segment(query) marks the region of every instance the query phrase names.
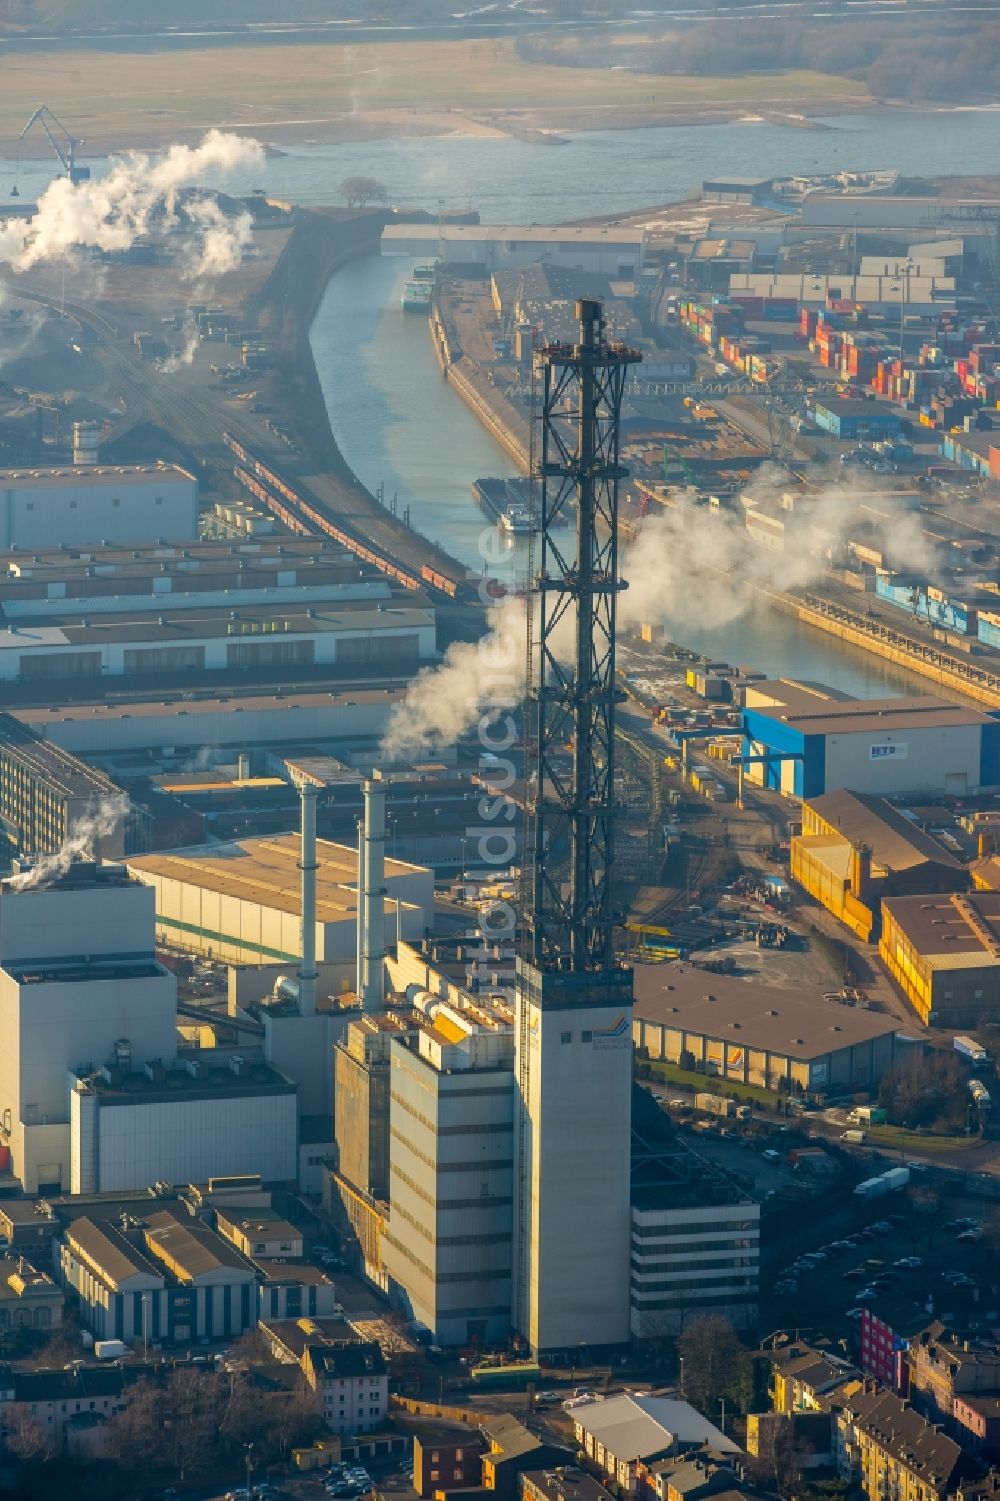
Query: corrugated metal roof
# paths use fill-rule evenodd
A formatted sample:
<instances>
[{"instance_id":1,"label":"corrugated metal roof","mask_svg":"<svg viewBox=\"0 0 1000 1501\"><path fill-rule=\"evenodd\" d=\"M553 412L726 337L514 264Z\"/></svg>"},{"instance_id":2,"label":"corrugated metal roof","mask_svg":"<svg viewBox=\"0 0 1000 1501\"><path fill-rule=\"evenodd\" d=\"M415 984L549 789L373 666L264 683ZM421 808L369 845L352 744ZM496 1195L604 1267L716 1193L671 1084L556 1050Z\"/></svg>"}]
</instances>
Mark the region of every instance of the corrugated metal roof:
<instances>
[{"instance_id":1,"label":"corrugated metal roof","mask_svg":"<svg viewBox=\"0 0 1000 1501\"><path fill-rule=\"evenodd\" d=\"M625 1461L656 1455L676 1444L707 1444L719 1452L738 1453L740 1448L686 1402L668 1398L631 1396L626 1394L573 1409L573 1420L586 1432L599 1440L616 1460Z\"/></svg>"}]
</instances>

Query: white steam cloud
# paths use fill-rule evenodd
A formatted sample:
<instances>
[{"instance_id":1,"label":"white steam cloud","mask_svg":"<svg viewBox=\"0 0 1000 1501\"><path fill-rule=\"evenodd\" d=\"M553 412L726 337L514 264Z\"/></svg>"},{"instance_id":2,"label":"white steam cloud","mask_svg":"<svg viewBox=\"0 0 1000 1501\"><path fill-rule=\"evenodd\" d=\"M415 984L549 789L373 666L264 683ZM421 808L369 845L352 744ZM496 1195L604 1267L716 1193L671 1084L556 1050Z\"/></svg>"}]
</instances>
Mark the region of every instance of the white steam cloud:
<instances>
[{"instance_id":1,"label":"white steam cloud","mask_svg":"<svg viewBox=\"0 0 1000 1501\"><path fill-rule=\"evenodd\" d=\"M492 716L515 707L524 696L526 679L526 611L523 599L510 597L489 608L487 635L476 643L456 642L449 647L439 667L422 670L409 685L405 698L392 711L379 753L387 760L401 760L437 745L450 744L470 730L484 713Z\"/></svg>"},{"instance_id":2,"label":"white steam cloud","mask_svg":"<svg viewBox=\"0 0 1000 1501\"><path fill-rule=\"evenodd\" d=\"M166 374L172 374L182 367L192 364L200 344L200 337L194 321L189 319L184 324L181 331L183 342L182 347L176 350L158 364L160 372Z\"/></svg>"},{"instance_id":3,"label":"white steam cloud","mask_svg":"<svg viewBox=\"0 0 1000 1501\"><path fill-rule=\"evenodd\" d=\"M845 563L848 541L861 541L884 553L891 567L934 573L937 554L916 516L894 505L892 497L844 482L793 497L791 510L779 505L789 481L784 471L766 465L743 495L784 526L769 545L746 528L746 508L712 513L694 498L680 497L660 514L645 517L639 539L624 551L621 568L628 585L618 600L618 626L622 631L643 623L682 627L696 598L699 612L723 626L751 610L761 589L799 590L818 583L830 567ZM491 718L518 705L525 691L527 606L521 598L509 598L490 608L487 635L478 643L453 643L439 666L421 671L391 715L380 753L388 760L400 760L452 742L469 732L483 714ZM553 641L560 660L571 660L575 619L567 612Z\"/></svg>"},{"instance_id":4,"label":"white steam cloud","mask_svg":"<svg viewBox=\"0 0 1000 1501\"><path fill-rule=\"evenodd\" d=\"M746 508L712 513L696 500L683 498L644 519L640 538L623 554L622 571L629 585L619 601L618 626L623 629L645 623L679 627L689 618L693 598L697 600L699 613L719 625L726 625L752 608L759 589L800 590L816 584L830 567L846 564L848 540L864 540L885 553L892 567L934 572L935 551L914 515L893 505L890 495L878 496L850 484L833 484L805 495L793 494L791 510L779 508L778 501L788 486L787 475L767 465L743 494L758 505L764 516L784 525L772 531L769 545L764 527L748 530Z\"/></svg>"},{"instance_id":5,"label":"white steam cloud","mask_svg":"<svg viewBox=\"0 0 1000 1501\"><path fill-rule=\"evenodd\" d=\"M124 796L102 798L92 812L76 820L73 824L69 835L58 851L39 857L30 868L11 877L8 883L11 889L21 891L43 886L48 882L66 874L75 860L89 860L98 857L101 841L112 836L120 826L127 812L127 800Z\"/></svg>"},{"instance_id":6,"label":"white steam cloud","mask_svg":"<svg viewBox=\"0 0 1000 1501\"><path fill-rule=\"evenodd\" d=\"M54 180L40 197L32 220L10 220L0 225L0 262L9 262L16 272L23 272L40 263L55 260L80 247L122 253L150 230L167 231L178 227L178 197L182 190L198 185L207 175L260 166L265 158L261 143L212 129L196 147L173 144L161 158L134 151L114 160L106 176L74 185L65 176ZM188 200L184 208L195 230L188 275L193 278L218 275L238 264L250 232L250 215L226 216L213 199Z\"/></svg>"}]
</instances>

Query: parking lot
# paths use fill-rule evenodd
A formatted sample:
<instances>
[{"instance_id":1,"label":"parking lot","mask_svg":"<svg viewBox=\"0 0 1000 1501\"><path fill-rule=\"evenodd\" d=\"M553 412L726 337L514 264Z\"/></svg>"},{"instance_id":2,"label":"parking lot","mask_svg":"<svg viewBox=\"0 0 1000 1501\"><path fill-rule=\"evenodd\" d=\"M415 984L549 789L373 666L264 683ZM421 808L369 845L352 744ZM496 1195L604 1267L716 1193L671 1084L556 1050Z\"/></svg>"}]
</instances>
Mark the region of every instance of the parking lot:
<instances>
[{"instance_id":1,"label":"parking lot","mask_svg":"<svg viewBox=\"0 0 1000 1501\"><path fill-rule=\"evenodd\" d=\"M762 1303L775 1320L825 1333L835 1340L856 1329L866 1304L893 1326L937 1318L969 1327L991 1327L997 1320L1000 1296L997 1256L983 1230L984 1208L982 1203L942 1207L931 1193L922 1207L920 1197L897 1193L862 1202L856 1228L818 1241L808 1250L778 1258L762 1287Z\"/></svg>"}]
</instances>

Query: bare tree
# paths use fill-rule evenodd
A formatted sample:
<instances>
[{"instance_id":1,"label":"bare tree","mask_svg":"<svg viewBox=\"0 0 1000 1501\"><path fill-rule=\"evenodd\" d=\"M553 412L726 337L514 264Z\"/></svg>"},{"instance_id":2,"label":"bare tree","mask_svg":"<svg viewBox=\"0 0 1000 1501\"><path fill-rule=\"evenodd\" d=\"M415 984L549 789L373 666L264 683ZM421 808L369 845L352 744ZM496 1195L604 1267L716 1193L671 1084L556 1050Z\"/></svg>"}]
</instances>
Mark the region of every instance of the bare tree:
<instances>
[{"instance_id":1,"label":"bare tree","mask_svg":"<svg viewBox=\"0 0 1000 1501\"><path fill-rule=\"evenodd\" d=\"M350 208L362 208L371 203L385 204L388 200L388 191L384 184L374 177L362 175L353 175L345 178L340 185L340 192Z\"/></svg>"},{"instance_id":2,"label":"bare tree","mask_svg":"<svg viewBox=\"0 0 1000 1501\"><path fill-rule=\"evenodd\" d=\"M713 1413L722 1398L745 1408L752 1385L752 1365L749 1353L741 1343L733 1327L725 1318L713 1315L695 1319L678 1338L677 1350L684 1363L684 1394L703 1413Z\"/></svg>"},{"instance_id":3,"label":"bare tree","mask_svg":"<svg viewBox=\"0 0 1000 1501\"><path fill-rule=\"evenodd\" d=\"M19 1404L7 1424L6 1447L15 1457L25 1463L41 1463L53 1458L58 1450L52 1438L38 1421Z\"/></svg>"}]
</instances>

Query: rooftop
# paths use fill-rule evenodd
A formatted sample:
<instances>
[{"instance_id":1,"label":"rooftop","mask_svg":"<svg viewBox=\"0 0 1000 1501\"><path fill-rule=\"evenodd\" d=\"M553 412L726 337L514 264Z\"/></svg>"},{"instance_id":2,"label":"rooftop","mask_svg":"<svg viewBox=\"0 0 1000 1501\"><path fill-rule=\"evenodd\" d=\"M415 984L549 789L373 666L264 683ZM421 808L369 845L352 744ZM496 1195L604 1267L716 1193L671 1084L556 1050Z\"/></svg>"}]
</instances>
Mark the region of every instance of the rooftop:
<instances>
[{"instance_id":1,"label":"rooftop","mask_svg":"<svg viewBox=\"0 0 1000 1501\"><path fill-rule=\"evenodd\" d=\"M159 716L182 717L189 715L232 715L265 711L303 709L328 710L356 706L376 706L399 701L403 690L393 687L378 687L296 692L292 693L279 692L242 694L234 690L226 693L211 692L170 693L144 700L129 700L126 705L115 703L79 704L17 709L11 716L42 733L51 725L124 720ZM239 740L239 726L234 726L233 741Z\"/></svg>"},{"instance_id":2,"label":"rooftop","mask_svg":"<svg viewBox=\"0 0 1000 1501\"><path fill-rule=\"evenodd\" d=\"M623 1394L576 1408L572 1414L573 1423L602 1443L610 1454L622 1461L658 1456L672 1447L710 1446L716 1452L739 1453L739 1447L686 1402L669 1398Z\"/></svg>"},{"instance_id":3,"label":"rooftop","mask_svg":"<svg viewBox=\"0 0 1000 1501\"><path fill-rule=\"evenodd\" d=\"M888 1391L863 1388L851 1397L847 1405L854 1418L856 1427L921 1481L943 1493L959 1465L963 1453L956 1443L925 1420L907 1403Z\"/></svg>"},{"instance_id":4,"label":"rooftop","mask_svg":"<svg viewBox=\"0 0 1000 1501\"><path fill-rule=\"evenodd\" d=\"M299 835L291 834L193 847L165 853L131 857L127 862L130 872L141 880L166 879L289 913L300 914ZM317 840L316 912L319 923L338 922L356 912L357 849L322 839ZM386 882L420 871L424 868L388 858L384 861Z\"/></svg>"},{"instance_id":5,"label":"rooftop","mask_svg":"<svg viewBox=\"0 0 1000 1501\"><path fill-rule=\"evenodd\" d=\"M796 990L779 989L670 962L656 965L637 965L634 970L635 1020L658 1024L804 1060L821 1058L830 1053L895 1033L897 1026L891 1017L805 995Z\"/></svg>"},{"instance_id":6,"label":"rooftop","mask_svg":"<svg viewBox=\"0 0 1000 1501\"><path fill-rule=\"evenodd\" d=\"M153 642L194 642L222 638L237 644L272 642L287 635L314 636L351 629L389 631L426 626L433 615L429 607L383 605L369 598L306 607L299 602L241 605L238 612L225 605L196 605L171 611L168 595L153 603L139 601L129 609L94 613L49 624L10 620L0 630L0 649L21 651L72 645L95 650L112 643Z\"/></svg>"},{"instance_id":7,"label":"rooftop","mask_svg":"<svg viewBox=\"0 0 1000 1501\"><path fill-rule=\"evenodd\" d=\"M0 717L0 764L6 761L32 777L41 778L54 790L68 797L126 797L105 774L53 743L43 739L10 714L2 713Z\"/></svg>"},{"instance_id":8,"label":"rooftop","mask_svg":"<svg viewBox=\"0 0 1000 1501\"><path fill-rule=\"evenodd\" d=\"M262 1332L281 1347L296 1361L300 1360L306 1348L321 1345L340 1346L352 1336L350 1326L344 1318L303 1317L299 1319L262 1319L260 1325Z\"/></svg>"},{"instance_id":9,"label":"rooftop","mask_svg":"<svg viewBox=\"0 0 1000 1501\"><path fill-rule=\"evenodd\" d=\"M379 1345L376 1341L344 1340L338 1343L309 1343L307 1347L309 1363L317 1374L328 1380L342 1380L382 1376L386 1374L387 1368Z\"/></svg>"},{"instance_id":10,"label":"rooftop","mask_svg":"<svg viewBox=\"0 0 1000 1501\"><path fill-rule=\"evenodd\" d=\"M884 898L883 909L932 969L994 967L1000 966L1000 892L974 891L969 893L931 896L908 896Z\"/></svg>"},{"instance_id":11,"label":"rooftop","mask_svg":"<svg viewBox=\"0 0 1000 1501\"><path fill-rule=\"evenodd\" d=\"M145 485L150 486L178 483L196 484L195 476L173 464L157 463L137 466L73 466L58 468L24 468L0 470L0 489L61 489L70 490L92 487L105 487L117 482L125 486Z\"/></svg>"},{"instance_id":12,"label":"rooftop","mask_svg":"<svg viewBox=\"0 0 1000 1501\"><path fill-rule=\"evenodd\" d=\"M193 1219L181 1220L167 1210L147 1217L143 1238L152 1256L166 1265L181 1284L193 1284L223 1273L229 1281L233 1272L243 1273L246 1281L254 1280L254 1274L246 1262L225 1239L203 1223Z\"/></svg>"},{"instance_id":13,"label":"rooftop","mask_svg":"<svg viewBox=\"0 0 1000 1501\"><path fill-rule=\"evenodd\" d=\"M761 707L749 711L756 716L788 724L805 736L853 733L903 733L916 729L930 729L972 725L996 725L996 719L984 711L925 695L919 698L894 698L882 700L846 700L835 704L819 702L812 708L798 701L791 706Z\"/></svg>"},{"instance_id":14,"label":"rooftop","mask_svg":"<svg viewBox=\"0 0 1000 1501\"><path fill-rule=\"evenodd\" d=\"M811 798L806 806L826 823L832 825L851 845L866 844L870 846L874 864L896 872L906 870L931 862L957 870L964 869L961 861L884 798L845 790L839 790Z\"/></svg>"},{"instance_id":15,"label":"rooftop","mask_svg":"<svg viewBox=\"0 0 1000 1501\"><path fill-rule=\"evenodd\" d=\"M570 1466L562 1466L552 1470L531 1470L522 1472L520 1478L529 1495L533 1493L549 1501L612 1501L611 1494L593 1477L581 1469Z\"/></svg>"},{"instance_id":16,"label":"rooftop","mask_svg":"<svg viewBox=\"0 0 1000 1501\"><path fill-rule=\"evenodd\" d=\"M295 1092L296 1086L285 1076L257 1057L244 1055L239 1069L232 1067L228 1057L213 1059L209 1050L199 1050L198 1056L171 1067L151 1063L142 1070L123 1072L113 1067L80 1077L77 1088L100 1096L102 1106L127 1105L142 1099L142 1103L170 1103L228 1095L286 1094ZM206 1010L206 1021L226 1019Z\"/></svg>"}]
</instances>

